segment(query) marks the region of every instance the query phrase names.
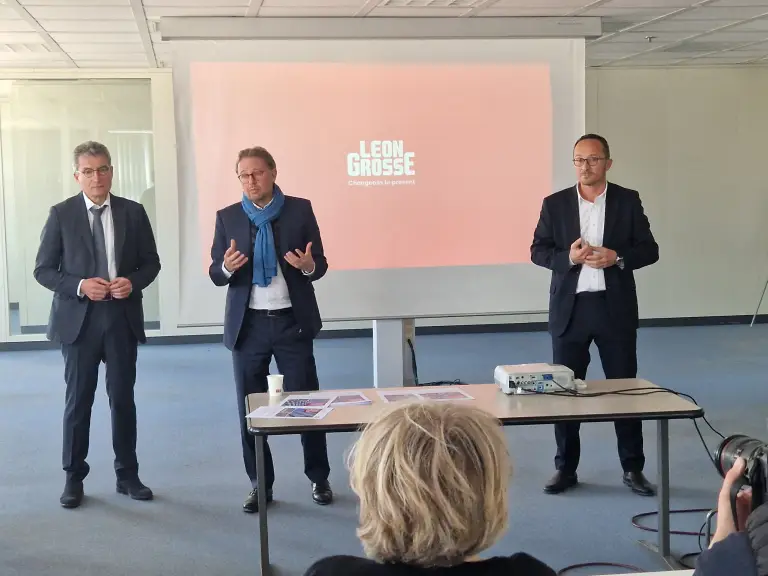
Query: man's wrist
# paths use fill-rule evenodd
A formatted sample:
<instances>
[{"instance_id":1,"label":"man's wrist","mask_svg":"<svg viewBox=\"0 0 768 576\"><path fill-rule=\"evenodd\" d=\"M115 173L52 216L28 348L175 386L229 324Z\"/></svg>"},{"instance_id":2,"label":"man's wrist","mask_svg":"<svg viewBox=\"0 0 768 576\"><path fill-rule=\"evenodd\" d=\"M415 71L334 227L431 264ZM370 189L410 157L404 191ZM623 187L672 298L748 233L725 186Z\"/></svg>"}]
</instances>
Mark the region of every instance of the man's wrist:
<instances>
[{"instance_id":1,"label":"man's wrist","mask_svg":"<svg viewBox=\"0 0 768 576\"><path fill-rule=\"evenodd\" d=\"M316 269L316 265L313 263L311 270L307 271L302 269L302 274L304 274L306 276L310 276L314 273Z\"/></svg>"}]
</instances>

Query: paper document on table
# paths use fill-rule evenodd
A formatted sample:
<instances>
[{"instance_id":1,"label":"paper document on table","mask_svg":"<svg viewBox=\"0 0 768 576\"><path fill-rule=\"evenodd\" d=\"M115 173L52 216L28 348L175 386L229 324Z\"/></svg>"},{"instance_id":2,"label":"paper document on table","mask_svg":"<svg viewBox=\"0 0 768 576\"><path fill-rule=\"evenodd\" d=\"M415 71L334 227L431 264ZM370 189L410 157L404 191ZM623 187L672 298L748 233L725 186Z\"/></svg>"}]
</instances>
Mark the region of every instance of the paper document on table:
<instances>
[{"instance_id":1,"label":"paper document on table","mask_svg":"<svg viewBox=\"0 0 768 576\"><path fill-rule=\"evenodd\" d=\"M464 400L473 400L474 398L462 390L457 388L448 390L444 389L438 390L431 390L421 391L417 393L421 398L426 400L441 401Z\"/></svg>"},{"instance_id":2,"label":"paper document on table","mask_svg":"<svg viewBox=\"0 0 768 576\"><path fill-rule=\"evenodd\" d=\"M270 419L323 419L333 408L327 407L284 406L261 406L246 416L247 418Z\"/></svg>"},{"instance_id":3,"label":"paper document on table","mask_svg":"<svg viewBox=\"0 0 768 576\"><path fill-rule=\"evenodd\" d=\"M280 406L309 407L317 408L331 406L358 405L364 405L373 403L364 393L350 393L334 394L326 392L316 392L311 394L293 395L289 396L280 403Z\"/></svg>"},{"instance_id":4,"label":"paper document on table","mask_svg":"<svg viewBox=\"0 0 768 576\"><path fill-rule=\"evenodd\" d=\"M348 394L339 394L332 398L331 406L360 405L365 405L373 403L364 393L350 393Z\"/></svg>"},{"instance_id":5,"label":"paper document on table","mask_svg":"<svg viewBox=\"0 0 768 576\"><path fill-rule=\"evenodd\" d=\"M330 404L334 397L320 394L308 394L306 395L290 395L280 402L279 406L286 407L324 408Z\"/></svg>"},{"instance_id":6,"label":"paper document on table","mask_svg":"<svg viewBox=\"0 0 768 576\"><path fill-rule=\"evenodd\" d=\"M403 401L417 401L421 399L416 393L410 392L377 392L383 401L387 403L391 403Z\"/></svg>"},{"instance_id":7,"label":"paper document on table","mask_svg":"<svg viewBox=\"0 0 768 576\"><path fill-rule=\"evenodd\" d=\"M453 389L449 390L443 389L434 389L432 390L393 392L389 391L385 392L379 392L379 396L386 402L389 403L412 400L452 401L461 400L475 400L472 396L460 389Z\"/></svg>"}]
</instances>

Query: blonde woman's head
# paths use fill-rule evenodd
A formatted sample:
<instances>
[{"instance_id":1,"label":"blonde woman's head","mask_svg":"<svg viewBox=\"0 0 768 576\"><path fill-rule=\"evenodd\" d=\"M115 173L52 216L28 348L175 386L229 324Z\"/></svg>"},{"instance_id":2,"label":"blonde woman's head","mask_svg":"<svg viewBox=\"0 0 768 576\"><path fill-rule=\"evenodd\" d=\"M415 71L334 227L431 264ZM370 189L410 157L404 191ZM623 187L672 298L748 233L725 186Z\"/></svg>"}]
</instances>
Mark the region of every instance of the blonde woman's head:
<instances>
[{"instance_id":1,"label":"blonde woman's head","mask_svg":"<svg viewBox=\"0 0 768 576\"><path fill-rule=\"evenodd\" d=\"M424 566L449 565L461 562L491 546L507 528L507 488L511 470L505 439L499 421L489 414L467 405L447 403L414 402L401 405L384 413L366 427L352 451L350 461L351 485L360 500L360 525L357 532L367 556L383 562L400 562Z\"/></svg>"}]
</instances>

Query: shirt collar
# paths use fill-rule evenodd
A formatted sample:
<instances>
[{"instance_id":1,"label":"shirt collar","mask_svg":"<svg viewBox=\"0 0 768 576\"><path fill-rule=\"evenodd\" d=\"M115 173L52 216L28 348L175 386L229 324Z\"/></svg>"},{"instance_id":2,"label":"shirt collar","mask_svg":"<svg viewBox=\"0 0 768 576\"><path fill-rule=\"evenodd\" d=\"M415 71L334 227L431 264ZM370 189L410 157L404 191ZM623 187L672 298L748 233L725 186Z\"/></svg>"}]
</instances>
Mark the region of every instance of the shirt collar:
<instances>
[{"instance_id":1,"label":"shirt collar","mask_svg":"<svg viewBox=\"0 0 768 576\"><path fill-rule=\"evenodd\" d=\"M595 198L594 204L603 203L605 200L608 186L608 182L606 182L606 185L602 192ZM579 202L586 202L592 204L583 198L580 192L580 185L577 181L576 188L576 192Z\"/></svg>"},{"instance_id":2,"label":"shirt collar","mask_svg":"<svg viewBox=\"0 0 768 576\"><path fill-rule=\"evenodd\" d=\"M86 209L89 210L94 206L96 206L96 204L90 200L86 194L82 193L83 198L86 206ZM111 198L111 194L108 193L107 197L102 206L109 206L110 204Z\"/></svg>"}]
</instances>

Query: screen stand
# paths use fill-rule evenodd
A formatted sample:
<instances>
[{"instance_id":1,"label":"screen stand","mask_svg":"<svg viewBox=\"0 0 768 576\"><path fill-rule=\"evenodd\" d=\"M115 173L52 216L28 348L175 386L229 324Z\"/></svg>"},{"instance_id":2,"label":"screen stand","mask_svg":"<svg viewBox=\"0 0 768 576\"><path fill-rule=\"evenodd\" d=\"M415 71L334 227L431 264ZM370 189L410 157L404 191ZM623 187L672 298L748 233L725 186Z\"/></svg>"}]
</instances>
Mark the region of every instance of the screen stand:
<instances>
[{"instance_id":1,"label":"screen stand","mask_svg":"<svg viewBox=\"0 0 768 576\"><path fill-rule=\"evenodd\" d=\"M373 321L373 348L374 388L386 387L414 386L415 382L411 349L408 340L415 346L415 322L414 319L386 319Z\"/></svg>"}]
</instances>

